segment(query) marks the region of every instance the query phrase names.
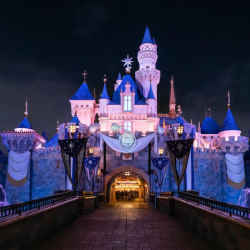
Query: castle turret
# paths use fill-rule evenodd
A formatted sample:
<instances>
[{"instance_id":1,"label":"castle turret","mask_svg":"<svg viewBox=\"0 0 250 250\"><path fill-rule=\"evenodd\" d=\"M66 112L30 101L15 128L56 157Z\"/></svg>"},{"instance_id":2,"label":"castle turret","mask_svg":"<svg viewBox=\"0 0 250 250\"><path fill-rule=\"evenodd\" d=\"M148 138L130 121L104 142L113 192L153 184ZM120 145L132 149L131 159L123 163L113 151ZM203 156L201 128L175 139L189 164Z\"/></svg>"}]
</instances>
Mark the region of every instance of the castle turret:
<instances>
[{"instance_id":1,"label":"castle turret","mask_svg":"<svg viewBox=\"0 0 250 250\"><path fill-rule=\"evenodd\" d=\"M154 95L152 88L152 86L150 83L150 87L147 98L147 101L146 101L148 105L148 114L151 116L156 116L157 114L157 102Z\"/></svg>"},{"instance_id":2,"label":"castle turret","mask_svg":"<svg viewBox=\"0 0 250 250\"><path fill-rule=\"evenodd\" d=\"M25 102L25 107L24 118L20 124L19 124L18 128L27 129L31 129L32 127L28 119L28 103L27 98Z\"/></svg>"},{"instance_id":3,"label":"castle turret","mask_svg":"<svg viewBox=\"0 0 250 250\"><path fill-rule=\"evenodd\" d=\"M227 98L228 96L227 111L223 126L221 129L221 131L219 134L220 137L225 137L227 141L230 136L237 138L241 135L241 131L238 127L236 123L232 113L231 111L230 94L229 90L228 89Z\"/></svg>"},{"instance_id":4,"label":"castle turret","mask_svg":"<svg viewBox=\"0 0 250 250\"><path fill-rule=\"evenodd\" d=\"M106 75L104 75L104 84L103 88L99 101L99 115L100 117L104 117L107 116L108 113L107 106L110 100L109 97L107 90L107 88L106 84L107 80Z\"/></svg>"},{"instance_id":5,"label":"castle turret","mask_svg":"<svg viewBox=\"0 0 250 250\"><path fill-rule=\"evenodd\" d=\"M216 121L212 118L211 114L211 110L209 107L207 115L203 121L202 120L201 129L201 134L206 134L213 135L218 134L219 130L219 127Z\"/></svg>"},{"instance_id":6,"label":"castle turret","mask_svg":"<svg viewBox=\"0 0 250 250\"><path fill-rule=\"evenodd\" d=\"M86 81L87 73L88 72L84 71L83 76L83 82L82 84L76 93L70 98L72 118L76 112L81 123L87 125L87 126L91 125L94 121L95 117L95 110L96 102L89 90L88 86Z\"/></svg>"},{"instance_id":7,"label":"castle turret","mask_svg":"<svg viewBox=\"0 0 250 250\"><path fill-rule=\"evenodd\" d=\"M156 101L157 99L157 85L159 84L160 78L160 71L156 69L156 64L158 56L157 53L157 46L154 39L152 39L149 28L147 27L146 27L142 43L139 48L139 51L137 57L139 64L139 70L135 72L135 77L137 81L141 86L143 90L143 94L146 99L150 88L150 83L152 84L152 88Z\"/></svg>"},{"instance_id":8,"label":"castle turret","mask_svg":"<svg viewBox=\"0 0 250 250\"><path fill-rule=\"evenodd\" d=\"M119 86L122 81L122 77L120 72L119 71L118 76L116 82L116 84L114 86L114 90L116 90L118 86Z\"/></svg>"}]
</instances>

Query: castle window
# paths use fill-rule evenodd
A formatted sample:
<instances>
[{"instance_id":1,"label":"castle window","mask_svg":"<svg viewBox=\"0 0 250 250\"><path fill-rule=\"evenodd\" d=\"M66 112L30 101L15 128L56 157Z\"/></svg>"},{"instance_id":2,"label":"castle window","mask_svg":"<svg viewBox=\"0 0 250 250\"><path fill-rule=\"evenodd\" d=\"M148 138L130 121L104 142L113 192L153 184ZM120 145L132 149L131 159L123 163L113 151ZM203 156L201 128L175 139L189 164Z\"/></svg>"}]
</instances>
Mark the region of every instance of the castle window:
<instances>
[{"instance_id":1,"label":"castle window","mask_svg":"<svg viewBox=\"0 0 250 250\"><path fill-rule=\"evenodd\" d=\"M131 96L124 96L123 110L127 112L131 111L132 109L132 100Z\"/></svg>"},{"instance_id":2,"label":"castle window","mask_svg":"<svg viewBox=\"0 0 250 250\"><path fill-rule=\"evenodd\" d=\"M124 130L127 131L131 131L132 129L132 125L131 121L125 121L124 124Z\"/></svg>"}]
</instances>

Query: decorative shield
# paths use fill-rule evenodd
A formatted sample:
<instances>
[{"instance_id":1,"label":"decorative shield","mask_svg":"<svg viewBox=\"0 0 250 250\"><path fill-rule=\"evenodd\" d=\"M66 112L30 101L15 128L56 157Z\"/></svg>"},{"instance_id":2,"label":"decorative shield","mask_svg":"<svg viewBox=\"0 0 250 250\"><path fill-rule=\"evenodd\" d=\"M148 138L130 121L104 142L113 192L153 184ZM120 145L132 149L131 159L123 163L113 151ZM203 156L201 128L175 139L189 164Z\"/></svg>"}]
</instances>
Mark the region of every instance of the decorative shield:
<instances>
[{"instance_id":1,"label":"decorative shield","mask_svg":"<svg viewBox=\"0 0 250 250\"><path fill-rule=\"evenodd\" d=\"M95 183L95 180L97 176L98 170L98 165L100 158L101 157L97 157L89 156L91 157L86 157L84 160L85 174L86 172L87 179L90 184L92 184L92 191L93 191Z\"/></svg>"},{"instance_id":2,"label":"decorative shield","mask_svg":"<svg viewBox=\"0 0 250 250\"><path fill-rule=\"evenodd\" d=\"M120 143L121 145L126 148L129 148L133 146L136 140L136 139L133 133L129 132L125 132L119 137Z\"/></svg>"},{"instance_id":3,"label":"decorative shield","mask_svg":"<svg viewBox=\"0 0 250 250\"><path fill-rule=\"evenodd\" d=\"M156 182L158 185L160 189L160 193L161 192L161 188L163 183L166 176L168 163L169 163L169 159L166 157L159 157L152 159L153 166L158 170L153 172L156 177Z\"/></svg>"},{"instance_id":4,"label":"decorative shield","mask_svg":"<svg viewBox=\"0 0 250 250\"><path fill-rule=\"evenodd\" d=\"M167 143L170 155L171 166L174 176L176 182L178 187L178 192L181 183L185 174L185 173L187 166L190 150L193 144L193 139L186 139L188 140L183 140L167 141ZM176 167L176 159L180 159L179 160L183 159L182 163L182 167L180 175L179 174Z\"/></svg>"}]
</instances>

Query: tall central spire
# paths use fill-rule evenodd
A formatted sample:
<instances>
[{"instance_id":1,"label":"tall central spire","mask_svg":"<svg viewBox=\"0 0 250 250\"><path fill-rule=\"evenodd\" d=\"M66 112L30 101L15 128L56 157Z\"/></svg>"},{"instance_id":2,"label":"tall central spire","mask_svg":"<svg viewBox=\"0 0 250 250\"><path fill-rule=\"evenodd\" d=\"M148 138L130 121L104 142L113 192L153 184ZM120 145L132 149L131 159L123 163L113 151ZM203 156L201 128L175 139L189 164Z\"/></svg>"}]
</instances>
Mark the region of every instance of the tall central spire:
<instances>
[{"instance_id":1,"label":"tall central spire","mask_svg":"<svg viewBox=\"0 0 250 250\"><path fill-rule=\"evenodd\" d=\"M176 105L175 93L174 88L174 78L172 74L170 81L170 86L171 84L170 90L170 94L169 107L169 111L171 115L175 115L176 113L175 109Z\"/></svg>"}]
</instances>

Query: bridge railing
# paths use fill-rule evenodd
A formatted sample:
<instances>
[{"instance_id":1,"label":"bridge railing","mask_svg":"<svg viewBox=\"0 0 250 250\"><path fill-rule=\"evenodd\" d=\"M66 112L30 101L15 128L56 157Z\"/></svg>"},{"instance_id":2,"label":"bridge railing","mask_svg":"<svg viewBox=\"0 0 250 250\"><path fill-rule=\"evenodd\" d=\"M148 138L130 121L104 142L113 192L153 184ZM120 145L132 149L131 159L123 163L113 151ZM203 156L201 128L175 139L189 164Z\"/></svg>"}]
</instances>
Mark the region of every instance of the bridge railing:
<instances>
[{"instance_id":1,"label":"bridge railing","mask_svg":"<svg viewBox=\"0 0 250 250\"><path fill-rule=\"evenodd\" d=\"M40 209L46 207L52 206L53 205L67 200L74 197L77 194L73 192L65 192L58 194L51 196L50 196L43 198L22 203L15 204L7 206L0 207L0 220L4 218L6 218L17 215L21 215L22 213L36 209Z\"/></svg>"},{"instance_id":2,"label":"bridge railing","mask_svg":"<svg viewBox=\"0 0 250 250\"><path fill-rule=\"evenodd\" d=\"M229 214L231 216L233 215L241 217L246 219L250 219L250 208L243 207L215 200L203 197L193 194L186 192L179 192L178 196L183 199L186 200L194 202L200 205L202 205L210 208L211 210L216 209L224 212Z\"/></svg>"}]
</instances>

